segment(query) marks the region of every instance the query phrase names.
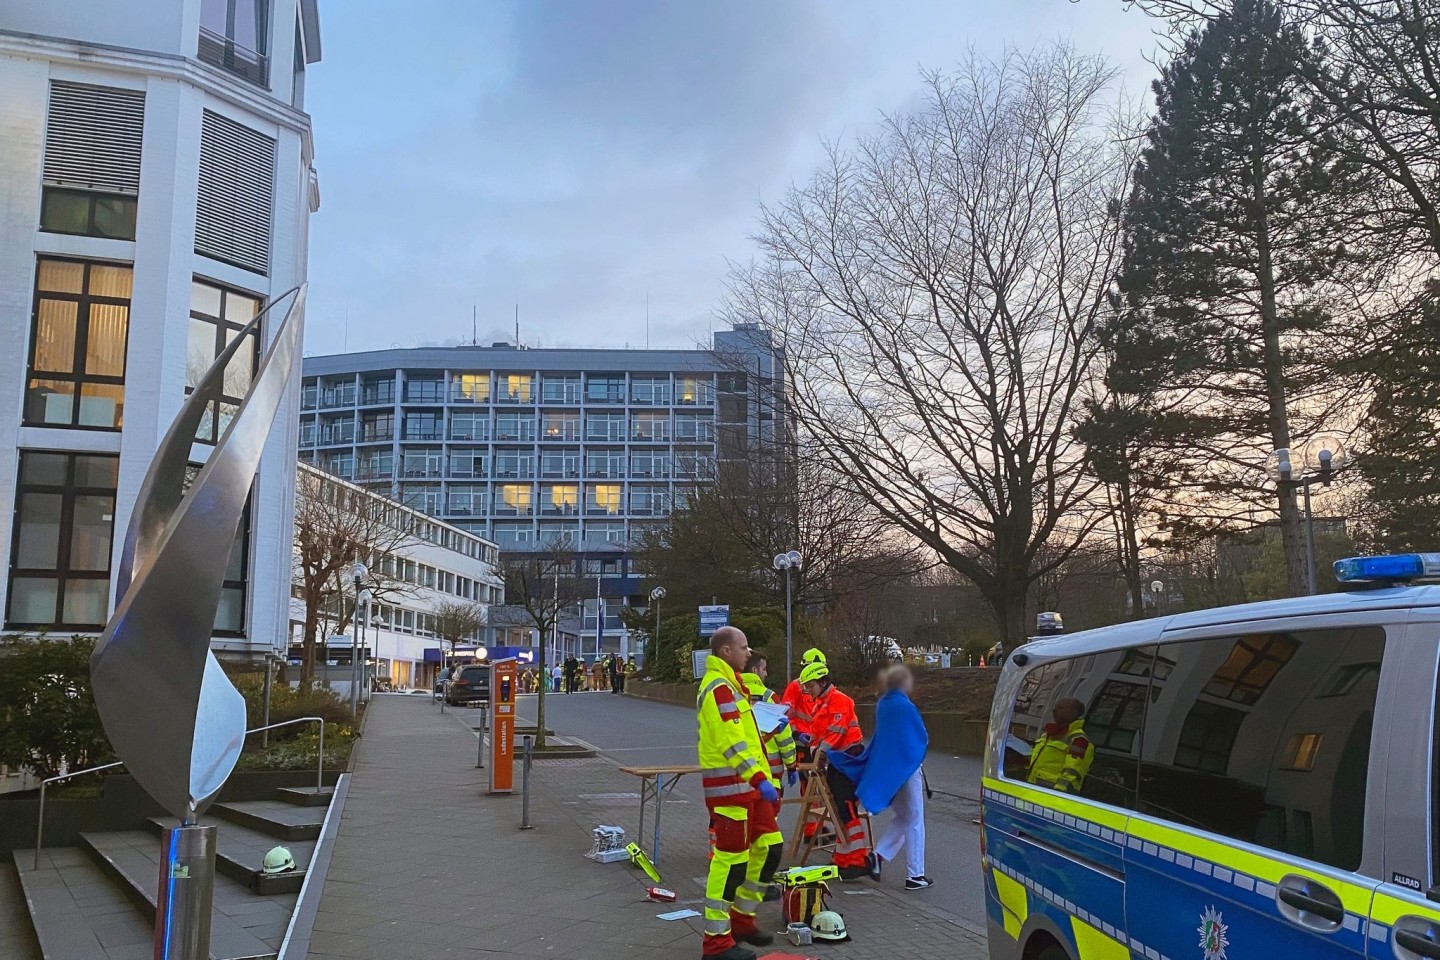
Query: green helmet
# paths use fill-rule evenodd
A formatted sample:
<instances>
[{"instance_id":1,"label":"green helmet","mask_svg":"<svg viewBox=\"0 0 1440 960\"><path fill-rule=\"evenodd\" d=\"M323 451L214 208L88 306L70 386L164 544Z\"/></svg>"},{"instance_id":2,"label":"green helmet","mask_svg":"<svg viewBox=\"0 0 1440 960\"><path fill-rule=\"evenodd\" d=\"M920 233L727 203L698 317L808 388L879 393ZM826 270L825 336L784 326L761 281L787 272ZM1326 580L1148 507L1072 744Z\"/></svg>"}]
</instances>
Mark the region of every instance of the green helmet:
<instances>
[{"instance_id":1,"label":"green helmet","mask_svg":"<svg viewBox=\"0 0 1440 960\"><path fill-rule=\"evenodd\" d=\"M823 664L827 663L825 654L817 648L810 648L802 653L801 660L801 664L809 664L816 663Z\"/></svg>"},{"instance_id":2,"label":"green helmet","mask_svg":"<svg viewBox=\"0 0 1440 960\"><path fill-rule=\"evenodd\" d=\"M263 859L262 874L277 874L296 870L297 866L292 854L286 847L276 846L267 852Z\"/></svg>"}]
</instances>

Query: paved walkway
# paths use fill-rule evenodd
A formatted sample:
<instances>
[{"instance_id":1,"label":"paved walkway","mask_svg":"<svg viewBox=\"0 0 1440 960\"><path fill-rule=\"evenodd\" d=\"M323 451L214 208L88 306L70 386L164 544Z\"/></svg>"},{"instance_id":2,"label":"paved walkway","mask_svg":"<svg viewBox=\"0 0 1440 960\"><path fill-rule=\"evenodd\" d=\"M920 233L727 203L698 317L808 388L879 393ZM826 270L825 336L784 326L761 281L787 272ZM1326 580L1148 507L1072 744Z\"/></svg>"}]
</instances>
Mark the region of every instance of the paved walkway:
<instances>
[{"instance_id":1,"label":"paved walkway","mask_svg":"<svg viewBox=\"0 0 1440 960\"><path fill-rule=\"evenodd\" d=\"M637 832L636 783L610 759L537 761L532 772L531 831L519 831L520 797L485 797L483 771L474 768L476 745L465 710L442 713L427 697L377 696L372 702L310 947L312 957L494 960L562 956L569 960L657 960L698 956L700 937L693 921L660 921L655 914L681 906L698 906L706 856L703 806L690 801L667 804L662 875L681 895L681 905L656 904L644 898L644 876L626 864L599 865L585 859L590 829L599 822L622 825L633 838ZM845 946L809 948L806 953L923 960L982 960L984 939L916 896L866 884L838 885L832 904L844 913L855 940ZM641 752L625 752L624 763L644 763ZM761 918L779 926L773 903ZM558 733L585 736L552 722Z\"/></svg>"}]
</instances>

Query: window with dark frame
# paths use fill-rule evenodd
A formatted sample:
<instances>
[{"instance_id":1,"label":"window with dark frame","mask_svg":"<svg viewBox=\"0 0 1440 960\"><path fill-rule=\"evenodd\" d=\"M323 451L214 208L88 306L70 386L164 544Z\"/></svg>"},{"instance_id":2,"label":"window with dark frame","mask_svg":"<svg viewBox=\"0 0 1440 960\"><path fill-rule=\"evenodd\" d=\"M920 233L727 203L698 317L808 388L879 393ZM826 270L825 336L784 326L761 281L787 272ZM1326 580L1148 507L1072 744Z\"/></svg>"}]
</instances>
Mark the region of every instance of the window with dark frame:
<instances>
[{"instance_id":1,"label":"window with dark frame","mask_svg":"<svg viewBox=\"0 0 1440 960\"><path fill-rule=\"evenodd\" d=\"M122 426L126 357L132 277L131 266L42 257L37 260L35 304L32 324L24 418L25 424L117 430Z\"/></svg>"},{"instance_id":2,"label":"window with dark frame","mask_svg":"<svg viewBox=\"0 0 1440 960\"><path fill-rule=\"evenodd\" d=\"M1109 679L1102 685L1085 713L1085 731L1096 748L1130 754L1135 750L1138 735L1144 716L1149 684Z\"/></svg>"},{"instance_id":3,"label":"window with dark frame","mask_svg":"<svg viewBox=\"0 0 1440 960\"><path fill-rule=\"evenodd\" d=\"M118 461L116 456L21 451L15 507L6 620L6 629L99 631L108 619L110 574Z\"/></svg>"},{"instance_id":4,"label":"window with dark frame","mask_svg":"<svg viewBox=\"0 0 1440 960\"><path fill-rule=\"evenodd\" d=\"M138 199L134 196L107 194L57 187L47 186L43 189L41 211L41 230L46 232L134 241L135 236Z\"/></svg>"},{"instance_id":5,"label":"window with dark frame","mask_svg":"<svg viewBox=\"0 0 1440 960\"><path fill-rule=\"evenodd\" d=\"M198 53L199 59L262 86L268 82L269 0L203 0Z\"/></svg>"},{"instance_id":6,"label":"window with dark frame","mask_svg":"<svg viewBox=\"0 0 1440 960\"><path fill-rule=\"evenodd\" d=\"M187 341L186 378L185 395L190 395L218 356L260 310L261 298L194 278ZM247 342L240 347L225 371L220 402L212 402L196 433L196 442L216 444L248 392L259 364L259 338L253 332L246 335Z\"/></svg>"}]
</instances>

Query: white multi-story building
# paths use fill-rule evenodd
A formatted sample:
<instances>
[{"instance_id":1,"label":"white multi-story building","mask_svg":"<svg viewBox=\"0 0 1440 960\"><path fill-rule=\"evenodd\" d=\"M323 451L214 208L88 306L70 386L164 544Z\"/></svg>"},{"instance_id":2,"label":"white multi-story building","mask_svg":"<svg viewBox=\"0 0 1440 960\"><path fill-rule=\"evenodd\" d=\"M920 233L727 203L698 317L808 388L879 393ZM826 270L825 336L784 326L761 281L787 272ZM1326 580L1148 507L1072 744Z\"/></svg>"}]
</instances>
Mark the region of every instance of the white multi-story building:
<instances>
[{"instance_id":1,"label":"white multi-story building","mask_svg":"<svg viewBox=\"0 0 1440 960\"><path fill-rule=\"evenodd\" d=\"M352 640L363 642L370 675L402 688L431 686L442 659L442 642L436 632L436 611L447 602L478 604L486 610L497 609L503 598L503 583L498 568L498 548L489 541L303 464L299 466L307 487L325 496L324 485L347 488L354 495L368 499L367 513L387 517L387 524L407 533L387 556L371 559L375 582L386 585L382 593L362 608L360 637L317 637L326 649L316 659L341 670L328 672L344 681L351 661ZM479 647L512 642L530 649L530 632L507 629L503 621L491 625L487 616L486 626L475 632L461 649L472 653ZM290 606L290 662L299 665L303 652L305 606L298 585ZM349 616L354 593L339 599ZM334 610L324 612L321 622L337 620Z\"/></svg>"},{"instance_id":2,"label":"white multi-story building","mask_svg":"<svg viewBox=\"0 0 1440 960\"><path fill-rule=\"evenodd\" d=\"M495 541L506 553L524 553L566 542L578 553L579 574L597 579L596 592L606 600L603 638L597 639L597 602L586 603L582 646L569 650L591 658L610 652L630 652L619 615L623 605L647 603L648 585L630 550L634 542L723 469L748 469L771 458L788 433L783 358L767 330L744 324L713 334L713 349L523 349L511 344L404 349L305 358L298 455L304 461Z\"/></svg>"},{"instance_id":3,"label":"white multi-story building","mask_svg":"<svg viewBox=\"0 0 1440 960\"><path fill-rule=\"evenodd\" d=\"M309 215L319 206L309 119L303 108L305 70L321 57L316 0L0 0L0 341L9 347L0 361L0 502L15 522L0 527L7 573L0 581L5 631L99 632L113 609L118 550L151 456L197 377L266 301L305 281ZM287 631L298 396L291 391L263 457L247 516L237 538L214 633L217 653L249 661L282 649ZM240 354L227 382L228 402L218 404L198 435L191 459L202 464L245 390L281 314Z\"/></svg>"}]
</instances>

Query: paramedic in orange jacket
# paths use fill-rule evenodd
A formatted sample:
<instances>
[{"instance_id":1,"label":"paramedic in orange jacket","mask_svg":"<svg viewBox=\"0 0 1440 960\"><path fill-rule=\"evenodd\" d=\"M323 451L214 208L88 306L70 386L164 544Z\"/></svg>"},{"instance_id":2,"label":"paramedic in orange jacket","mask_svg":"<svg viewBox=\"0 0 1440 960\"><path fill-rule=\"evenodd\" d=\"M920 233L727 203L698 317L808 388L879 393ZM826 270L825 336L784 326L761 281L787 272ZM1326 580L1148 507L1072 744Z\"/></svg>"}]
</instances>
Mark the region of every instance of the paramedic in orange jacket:
<instances>
[{"instance_id":1,"label":"paramedic in orange jacket","mask_svg":"<svg viewBox=\"0 0 1440 960\"><path fill-rule=\"evenodd\" d=\"M863 736L859 726L853 699L836 688L829 678L827 665L813 663L803 668L799 680L813 702L812 748L817 751L835 751L857 754L863 747ZM826 769L827 783L839 808L838 816L844 827L844 835L837 838L833 853L833 864L840 869L842 879L858 879L868 875L867 865L869 850L853 783L836 770Z\"/></svg>"}]
</instances>

